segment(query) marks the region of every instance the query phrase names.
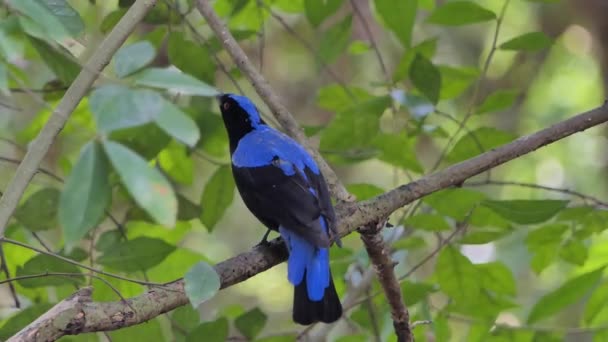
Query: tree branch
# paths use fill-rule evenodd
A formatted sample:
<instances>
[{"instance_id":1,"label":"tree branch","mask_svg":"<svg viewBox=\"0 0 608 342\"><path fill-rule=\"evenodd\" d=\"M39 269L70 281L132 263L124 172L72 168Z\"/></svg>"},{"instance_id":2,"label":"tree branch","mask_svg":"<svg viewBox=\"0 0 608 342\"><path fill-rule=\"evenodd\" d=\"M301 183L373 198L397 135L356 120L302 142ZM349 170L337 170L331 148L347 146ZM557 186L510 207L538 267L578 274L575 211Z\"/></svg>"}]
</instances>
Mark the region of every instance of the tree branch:
<instances>
[{"instance_id":1,"label":"tree branch","mask_svg":"<svg viewBox=\"0 0 608 342\"><path fill-rule=\"evenodd\" d=\"M55 138L67 121L73 111L87 92L100 73L110 61L113 55L134 29L139 22L154 5L157 0L137 0L125 14L111 32L101 43L93 55L84 66L74 81L70 86L42 130L31 144L24 158L0 200L0 237L4 236L4 231L26 188L33 177Z\"/></svg>"},{"instance_id":2,"label":"tree branch","mask_svg":"<svg viewBox=\"0 0 608 342\"><path fill-rule=\"evenodd\" d=\"M399 342L413 342L413 337L409 321L409 313L403 301L399 282L394 272L394 264L391 258L390 252L382 237L381 231L387 220L381 220L376 222L372 222L365 227L359 230L361 239L363 242L379 281L384 291L391 310L391 314L395 333Z\"/></svg>"},{"instance_id":3,"label":"tree branch","mask_svg":"<svg viewBox=\"0 0 608 342\"><path fill-rule=\"evenodd\" d=\"M341 236L348 235L356 229L389 216L395 210L416 200L442 189L461 184L466 180L487 170L571 135L608 121L608 105L605 105L581 114L530 135L524 136L510 143L427 176L366 201L355 203L341 203L336 208L339 221L339 232ZM47 330L53 330L55 338L69 334L113 330L142 323L164 313L186 304L188 300L183 290L183 281L179 280L161 287L156 287L139 296L126 300L136 311L131 310L128 305L121 301L102 303L89 302L78 305L79 310L56 312L53 316L48 313L35 321L38 330L37 334L48 336ZM246 252L224 261L214 266L221 279L221 287L225 288L241 282L286 260L287 253L281 239L274 239L266 246L257 246ZM37 341L35 337L23 333L31 330L34 323L17 334L11 341ZM82 311L84 315L77 326L69 325ZM44 324L44 321L66 322L63 326ZM63 320L55 320L58 314L62 316Z\"/></svg>"},{"instance_id":4,"label":"tree branch","mask_svg":"<svg viewBox=\"0 0 608 342\"><path fill-rule=\"evenodd\" d=\"M316 150L311 147L306 137L296 121L273 90L267 80L261 75L231 34L227 28L216 14L208 0L198 0L196 4L199 11L205 19L235 63L243 73L248 78L261 99L265 102L280 124L292 138L296 140L306 148L312 155L318 164L322 172L326 179L332 193L337 199L345 201L351 201L354 197L348 193L332 169Z\"/></svg>"}]
</instances>

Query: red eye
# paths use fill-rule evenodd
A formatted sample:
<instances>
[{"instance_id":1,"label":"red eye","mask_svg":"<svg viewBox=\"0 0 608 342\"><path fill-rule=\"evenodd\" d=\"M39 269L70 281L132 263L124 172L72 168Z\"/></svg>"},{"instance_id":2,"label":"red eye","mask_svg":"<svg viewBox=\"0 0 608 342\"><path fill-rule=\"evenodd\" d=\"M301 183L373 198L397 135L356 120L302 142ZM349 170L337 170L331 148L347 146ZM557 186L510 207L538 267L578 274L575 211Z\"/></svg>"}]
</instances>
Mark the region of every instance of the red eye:
<instances>
[{"instance_id":1,"label":"red eye","mask_svg":"<svg viewBox=\"0 0 608 342\"><path fill-rule=\"evenodd\" d=\"M230 108L230 104L228 102L224 102L223 107L224 110L228 110Z\"/></svg>"}]
</instances>

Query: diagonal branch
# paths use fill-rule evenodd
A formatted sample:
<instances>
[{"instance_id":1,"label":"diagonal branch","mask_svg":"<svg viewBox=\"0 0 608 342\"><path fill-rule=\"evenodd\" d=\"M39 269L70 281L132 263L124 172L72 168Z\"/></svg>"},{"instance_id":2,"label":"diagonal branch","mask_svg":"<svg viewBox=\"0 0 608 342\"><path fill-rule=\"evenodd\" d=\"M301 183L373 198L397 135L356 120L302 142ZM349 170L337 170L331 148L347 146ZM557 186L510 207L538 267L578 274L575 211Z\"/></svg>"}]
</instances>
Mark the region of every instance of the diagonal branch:
<instances>
[{"instance_id":1,"label":"diagonal branch","mask_svg":"<svg viewBox=\"0 0 608 342\"><path fill-rule=\"evenodd\" d=\"M604 123L608 121L608 104L576 116L492 150L392 190L369 200L357 203L341 203L336 208L339 221L339 231L341 236L348 235L356 229L387 217L397 209L434 192L457 185L476 175L573 134ZM59 332L55 338L69 334L112 330L145 322L189 302L183 290L183 281L179 280L162 287L155 287L141 295L127 300L136 312L123 302L87 303L78 311L63 312L62 319L55 322L71 322L70 313L78 315L83 311L86 318L80 327L73 331L66 326L46 325L42 324L39 333L46 334L42 329L54 329ZM286 260L287 253L281 240L276 238L266 246L257 246L249 251L226 260L214 266L221 279L221 287L225 288L241 282ZM30 329L31 325L16 335L14 341L37 341L22 334ZM46 320L55 320L56 316L45 314Z\"/></svg>"},{"instance_id":2,"label":"diagonal branch","mask_svg":"<svg viewBox=\"0 0 608 342\"><path fill-rule=\"evenodd\" d=\"M267 80L261 75L231 34L228 29L221 21L208 0L198 0L196 4L198 9L218 38L235 63L243 73L247 76L257 93L273 113L282 127L286 130L288 134L304 146L314 157L326 179L332 193L337 199L345 201L351 201L354 197L348 193L334 172L318 152L311 147L301 128L277 95L272 89Z\"/></svg>"},{"instance_id":3,"label":"diagonal branch","mask_svg":"<svg viewBox=\"0 0 608 342\"><path fill-rule=\"evenodd\" d=\"M96 50L97 52L89 59L68 89L42 130L31 144L22 162L17 169L4 194L0 199L0 238L4 235L5 229L27 186L37 171L39 166L53 142L69 118L71 114L97 78L99 74L110 61L113 55L123 43L141 20L155 4L157 0L137 0L130 8Z\"/></svg>"}]
</instances>

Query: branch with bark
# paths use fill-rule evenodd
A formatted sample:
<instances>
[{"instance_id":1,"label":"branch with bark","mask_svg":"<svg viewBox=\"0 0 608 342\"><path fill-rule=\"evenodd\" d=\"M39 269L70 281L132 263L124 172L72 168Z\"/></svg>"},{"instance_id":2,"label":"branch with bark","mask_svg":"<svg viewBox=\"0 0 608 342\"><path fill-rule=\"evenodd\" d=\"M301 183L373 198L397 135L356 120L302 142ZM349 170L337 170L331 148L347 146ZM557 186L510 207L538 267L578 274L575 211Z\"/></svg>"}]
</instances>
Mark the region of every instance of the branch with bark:
<instances>
[{"instance_id":1,"label":"branch with bark","mask_svg":"<svg viewBox=\"0 0 608 342\"><path fill-rule=\"evenodd\" d=\"M385 218L397 209L437 191L462 184L466 180L487 170L534 151L541 147L608 121L608 105L604 105L561 122L532 134L524 136L512 142L397 188L371 199L355 203L341 203L337 205L338 228L341 237L351 233L358 228ZM55 337L77 333L113 330L142 323L189 302L183 290L183 281L179 280L161 287L153 287L142 295L123 301L103 303L90 302L74 304L73 310L56 311L62 320L52 315L45 315L35 322L38 333L32 335L31 324L16 335L9 341L40 341L34 336L48 336L47 330L53 328ZM273 239L268 246L257 246L249 251L216 264L215 269L220 276L222 289L246 280L286 260L287 253L281 239ZM84 314L84 318L78 329L71 328L70 322ZM63 327L51 322L64 322Z\"/></svg>"}]
</instances>

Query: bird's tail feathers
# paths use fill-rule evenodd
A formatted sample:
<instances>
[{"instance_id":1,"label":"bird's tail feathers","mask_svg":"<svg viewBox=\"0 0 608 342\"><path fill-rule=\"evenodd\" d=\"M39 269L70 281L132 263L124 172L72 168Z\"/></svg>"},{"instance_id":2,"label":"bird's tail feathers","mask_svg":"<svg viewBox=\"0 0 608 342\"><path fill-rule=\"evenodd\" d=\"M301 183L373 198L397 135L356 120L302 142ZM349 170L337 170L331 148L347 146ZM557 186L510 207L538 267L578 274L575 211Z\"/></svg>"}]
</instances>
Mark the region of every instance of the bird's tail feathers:
<instances>
[{"instance_id":1,"label":"bird's tail feathers","mask_svg":"<svg viewBox=\"0 0 608 342\"><path fill-rule=\"evenodd\" d=\"M293 307L293 318L294 322L304 325L309 325L316 322L331 323L337 321L342 315L342 307L330 273L329 276L329 286L325 288L324 294L320 301L314 301L309 298L307 285L307 281L303 281L298 285L295 286Z\"/></svg>"}]
</instances>

